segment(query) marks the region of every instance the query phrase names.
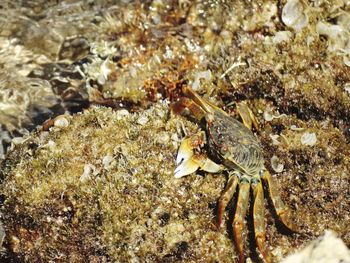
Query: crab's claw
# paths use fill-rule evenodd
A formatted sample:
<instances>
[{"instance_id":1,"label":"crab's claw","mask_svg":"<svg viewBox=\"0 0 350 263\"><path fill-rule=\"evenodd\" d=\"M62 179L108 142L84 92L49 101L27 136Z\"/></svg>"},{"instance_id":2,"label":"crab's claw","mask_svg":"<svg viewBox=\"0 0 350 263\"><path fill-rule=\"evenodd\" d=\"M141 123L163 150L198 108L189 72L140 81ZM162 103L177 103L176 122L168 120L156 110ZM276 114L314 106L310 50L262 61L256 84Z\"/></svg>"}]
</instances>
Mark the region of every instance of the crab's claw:
<instances>
[{"instance_id":1,"label":"crab's claw","mask_svg":"<svg viewBox=\"0 0 350 263\"><path fill-rule=\"evenodd\" d=\"M201 134L186 139L181 143L176 160L178 165L176 169L174 174L176 178L179 178L192 173L199 169L212 173L220 172L223 168L222 166L212 161L203 154L195 154L193 150L203 144L203 135Z\"/></svg>"},{"instance_id":2,"label":"crab's claw","mask_svg":"<svg viewBox=\"0 0 350 263\"><path fill-rule=\"evenodd\" d=\"M250 130L251 130L253 126L256 130L257 131L259 131L259 126L257 121L253 113L245 102L241 102L237 104L237 110L245 126Z\"/></svg>"},{"instance_id":3,"label":"crab's claw","mask_svg":"<svg viewBox=\"0 0 350 263\"><path fill-rule=\"evenodd\" d=\"M184 176L192 173L196 171L199 167L199 165L195 162L190 159L187 160L182 162L175 170L174 174L175 178L180 178Z\"/></svg>"},{"instance_id":4,"label":"crab's claw","mask_svg":"<svg viewBox=\"0 0 350 263\"><path fill-rule=\"evenodd\" d=\"M177 165L178 164L183 163L183 162L188 160L194 155L193 144L193 140L192 138L188 138L183 140L179 148L176 160Z\"/></svg>"}]
</instances>

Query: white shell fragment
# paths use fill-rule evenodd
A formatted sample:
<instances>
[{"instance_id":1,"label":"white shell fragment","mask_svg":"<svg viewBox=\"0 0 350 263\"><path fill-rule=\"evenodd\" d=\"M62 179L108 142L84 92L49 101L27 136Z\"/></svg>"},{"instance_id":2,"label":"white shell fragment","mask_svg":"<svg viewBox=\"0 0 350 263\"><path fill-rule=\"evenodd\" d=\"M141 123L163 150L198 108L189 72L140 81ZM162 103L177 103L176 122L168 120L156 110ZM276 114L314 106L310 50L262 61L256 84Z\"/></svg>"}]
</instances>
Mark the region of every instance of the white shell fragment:
<instances>
[{"instance_id":1,"label":"white shell fragment","mask_svg":"<svg viewBox=\"0 0 350 263\"><path fill-rule=\"evenodd\" d=\"M278 135L271 134L269 135L272 141L273 146L274 145L278 145L282 143L278 140L280 136Z\"/></svg>"},{"instance_id":2,"label":"white shell fragment","mask_svg":"<svg viewBox=\"0 0 350 263\"><path fill-rule=\"evenodd\" d=\"M211 79L212 75L211 76L211 71L209 70L205 71L200 71L195 74L195 79L192 85L193 90L194 89L198 89L198 88L200 84L200 79L204 79L208 81Z\"/></svg>"},{"instance_id":3,"label":"white shell fragment","mask_svg":"<svg viewBox=\"0 0 350 263\"><path fill-rule=\"evenodd\" d=\"M308 18L306 14L305 13L305 6L298 0L288 0L284 7L283 6L282 15L282 19L283 23L289 27L293 28L294 30L299 31L306 26L307 26L308 22Z\"/></svg>"},{"instance_id":4,"label":"white shell fragment","mask_svg":"<svg viewBox=\"0 0 350 263\"><path fill-rule=\"evenodd\" d=\"M139 117L137 121L137 123L141 125L145 125L149 120L147 116L143 115Z\"/></svg>"},{"instance_id":5,"label":"white shell fragment","mask_svg":"<svg viewBox=\"0 0 350 263\"><path fill-rule=\"evenodd\" d=\"M344 85L344 89L350 96L350 82L349 82Z\"/></svg>"},{"instance_id":6,"label":"white shell fragment","mask_svg":"<svg viewBox=\"0 0 350 263\"><path fill-rule=\"evenodd\" d=\"M283 117L287 117L287 115L285 114L279 114L279 112L278 111L274 113L273 113L271 109L268 109L264 111L263 116L266 122L267 121L272 121L273 119L277 119Z\"/></svg>"},{"instance_id":7,"label":"white shell fragment","mask_svg":"<svg viewBox=\"0 0 350 263\"><path fill-rule=\"evenodd\" d=\"M18 145L23 143L23 141L24 143L26 139L23 137L16 137L12 138L12 141L11 141L14 145Z\"/></svg>"},{"instance_id":8,"label":"white shell fragment","mask_svg":"<svg viewBox=\"0 0 350 263\"><path fill-rule=\"evenodd\" d=\"M291 130L296 131L302 131L306 129L302 127L297 127L296 125L292 125L290 126Z\"/></svg>"},{"instance_id":9,"label":"white shell fragment","mask_svg":"<svg viewBox=\"0 0 350 263\"><path fill-rule=\"evenodd\" d=\"M347 12L339 12L336 16L336 23L332 24L328 22L322 21L318 21L316 25L316 30L319 35L327 36L328 51L334 52L343 57L343 61L345 65L350 67L350 14Z\"/></svg>"},{"instance_id":10,"label":"white shell fragment","mask_svg":"<svg viewBox=\"0 0 350 263\"><path fill-rule=\"evenodd\" d=\"M271 166L276 173L280 173L282 172L284 168L284 164L280 162L279 158L278 157L274 155L271 159Z\"/></svg>"},{"instance_id":11,"label":"white shell fragment","mask_svg":"<svg viewBox=\"0 0 350 263\"><path fill-rule=\"evenodd\" d=\"M350 54L343 56L343 61L346 66L350 67Z\"/></svg>"},{"instance_id":12,"label":"white shell fragment","mask_svg":"<svg viewBox=\"0 0 350 263\"><path fill-rule=\"evenodd\" d=\"M302 135L300 141L301 139L301 144L309 146L314 146L316 144L317 140L316 134L314 133L309 133L307 132Z\"/></svg>"},{"instance_id":13,"label":"white shell fragment","mask_svg":"<svg viewBox=\"0 0 350 263\"><path fill-rule=\"evenodd\" d=\"M349 31L350 31L350 13L348 12L344 12L340 14L337 18L337 24L341 26L345 29Z\"/></svg>"},{"instance_id":14,"label":"white shell fragment","mask_svg":"<svg viewBox=\"0 0 350 263\"><path fill-rule=\"evenodd\" d=\"M56 145L55 141L51 140L50 139L47 143L47 147L51 149L52 149L56 147Z\"/></svg>"},{"instance_id":15,"label":"white shell fragment","mask_svg":"<svg viewBox=\"0 0 350 263\"><path fill-rule=\"evenodd\" d=\"M67 127L69 125L69 121L62 115L58 116L54 119L54 126L57 127Z\"/></svg>"},{"instance_id":16,"label":"white shell fragment","mask_svg":"<svg viewBox=\"0 0 350 263\"><path fill-rule=\"evenodd\" d=\"M124 118L124 117L129 115L129 114L128 110L124 109L119 109L121 110L116 111L116 116L117 120L120 120Z\"/></svg>"},{"instance_id":17,"label":"white shell fragment","mask_svg":"<svg viewBox=\"0 0 350 263\"><path fill-rule=\"evenodd\" d=\"M114 160L113 156L109 155L105 155L107 156L104 156L102 160L103 168L107 170L108 170L113 166L113 162Z\"/></svg>"},{"instance_id":18,"label":"white shell fragment","mask_svg":"<svg viewBox=\"0 0 350 263\"><path fill-rule=\"evenodd\" d=\"M294 254L289 256L280 262L283 263L302 263L306 262L311 263L339 263L341 262L346 263L350 263L350 251L341 239L337 237L334 231L326 230L324 235L311 242L309 245L300 251Z\"/></svg>"},{"instance_id":19,"label":"white shell fragment","mask_svg":"<svg viewBox=\"0 0 350 263\"><path fill-rule=\"evenodd\" d=\"M316 30L318 34L326 36L328 39L328 49L331 51L346 51L350 52L350 44L349 33L346 29L339 25L335 25L321 21L316 24Z\"/></svg>"},{"instance_id":20,"label":"white shell fragment","mask_svg":"<svg viewBox=\"0 0 350 263\"><path fill-rule=\"evenodd\" d=\"M292 36L292 32L288 31L277 31L275 35L272 40L274 44L276 44L284 42L289 42L291 40Z\"/></svg>"},{"instance_id":21,"label":"white shell fragment","mask_svg":"<svg viewBox=\"0 0 350 263\"><path fill-rule=\"evenodd\" d=\"M164 132L162 132L158 134L155 137L155 142L159 143L160 144L165 144L170 141L170 137L168 133Z\"/></svg>"},{"instance_id":22,"label":"white shell fragment","mask_svg":"<svg viewBox=\"0 0 350 263\"><path fill-rule=\"evenodd\" d=\"M90 179L92 175L96 172L96 167L94 165L90 164L85 164L84 167L83 173L80 178L80 181L83 182L84 182Z\"/></svg>"},{"instance_id":23,"label":"white shell fragment","mask_svg":"<svg viewBox=\"0 0 350 263\"><path fill-rule=\"evenodd\" d=\"M263 116L266 122L267 121L272 121L274 118L272 114L268 111L264 111Z\"/></svg>"}]
</instances>

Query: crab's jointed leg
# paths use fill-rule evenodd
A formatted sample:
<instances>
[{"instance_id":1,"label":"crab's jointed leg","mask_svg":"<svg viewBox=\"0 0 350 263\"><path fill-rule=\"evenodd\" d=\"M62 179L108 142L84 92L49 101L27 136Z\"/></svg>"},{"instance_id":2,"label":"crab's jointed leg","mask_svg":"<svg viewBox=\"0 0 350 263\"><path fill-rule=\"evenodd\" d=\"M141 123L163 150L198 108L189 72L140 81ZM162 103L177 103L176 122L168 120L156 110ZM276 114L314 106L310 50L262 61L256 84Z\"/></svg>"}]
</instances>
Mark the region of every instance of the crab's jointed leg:
<instances>
[{"instance_id":1,"label":"crab's jointed leg","mask_svg":"<svg viewBox=\"0 0 350 263\"><path fill-rule=\"evenodd\" d=\"M273 180L270 173L266 170L265 171L262 178L267 182L269 190L269 193L273 203L274 207L279 218L284 225L291 230L295 232L299 232L297 228L292 221L290 217L290 212L288 208L284 204L281 198L280 199L280 194L277 186Z\"/></svg>"},{"instance_id":2,"label":"crab's jointed leg","mask_svg":"<svg viewBox=\"0 0 350 263\"><path fill-rule=\"evenodd\" d=\"M237 104L237 111L239 114L242 120L244 125L249 129L251 130L253 125L258 132L259 128L258 123L253 113L250 109L245 102L241 102Z\"/></svg>"},{"instance_id":3,"label":"crab's jointed leg","mask_svg":"<svg viewBox=\"0 0 350 263\"><path fill-rule=\"evenodd\" d=\"M194 103L198 105L205 113L213 113L214 109L217 108L217 107L213 105L208 101L201 97L194 91L189 87L188 86L184 86L182 90L184 94L194 101Z\"/></svg>"},{"instance_id":4,"label":"crab's jointed leg","mask_svg":"<svg viewBox=\"0 0 350 263\"><path fill-rule=\"evenodd\" d=\"M205 115L206 112L196 103L188 98L184 97L181 98L181 99L172 105L172 109L175 113L180 114L182 114L185 109L187 108L193 115L197 120L201 120Z\"/></svg>"},{"instance_id":5,"label":"crab's jointed leg","mask_svg":"<svg viewBox=\"0 0 350 263\"><path fill-rule=\"evenodd\" d=\"M194 101L195 104L199 107L207 114L209 113L214 114L214 113L219 111L221 113L227 116L229 116L227 113L217 106L209 101L201 97L193 90L189 87L188 86L184 86L182 90L185 95L189 98Z\"/></svg>"},{"instance_id":6,"label":"crab's jointed leg","mask_svg":"<svg viewBox=\"0 0 350 263\"><path fill-rule=\"evenodd\" d=\"M248 207L250 190L250 183L248 182L242 181L244 182L240 182L240 184L237 205L236 210L233 222L233 229L235 241L237 248L239 252L239 262L242 263L244 262L244 244L243 240L245 239L243 231L245 223L245 218Z\"/></svg>"},{"instance_id":7,"label":"crab's jointed leg","mask_svg":"<svg viewBox=\"0 0 350 263\"><path fill-rule=\"evenodd\" d=\"M262 255L266 263L271 262L270 257L268 251L266 247L266 238L265 233L266 231L264 218L265 214L264 199L262 183L259 179L256 183L252 183L252 187L254 196L253 217L254 223L254 230L256 243L260 252Z\"/></svg>"},{"instance_id":8,"label":"crab's jointed leg","mask_svg":"<svg viewBox=\"0 0 350 263\"><path fill-rule=\"evenodd\" d=\"M221 196L218 203L218 209L217 222L216 224L217 228L220 228L221 226L223 215L226 207L233 196L237 187L238 181L237 175L232 174L227 183L226 187Z\"/></svg>"}]
</instances>

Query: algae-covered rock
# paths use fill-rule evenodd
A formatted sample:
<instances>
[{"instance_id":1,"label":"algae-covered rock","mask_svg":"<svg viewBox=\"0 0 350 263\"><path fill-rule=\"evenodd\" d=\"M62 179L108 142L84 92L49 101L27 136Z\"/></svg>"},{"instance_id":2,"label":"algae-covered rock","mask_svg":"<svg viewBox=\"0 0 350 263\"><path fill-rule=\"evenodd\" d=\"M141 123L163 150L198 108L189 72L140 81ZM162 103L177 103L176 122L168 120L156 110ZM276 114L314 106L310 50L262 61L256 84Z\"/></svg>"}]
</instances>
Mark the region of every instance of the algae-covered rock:
<instances>
[{"instance_id":1,"label":"algae-covered rock","mask_svg":"<svg viewBox=\"0 0 350 263\"><path fill-rule=\"evenodd\" d=\"M234 204L230 205L226 217L226 227L218 230L214 226L216 203L225 184L227 175L223 174L196 173L181 179L174 178L175 158L179 144L184 134L192 135L200 128L185 118L173 114L166 103L157 103L148 110L132 114L124 110L114 112L107 108L94 108L73 116L65 116L66 124L53 126L50 131L38 131L11 152L4 167L1 191L6 199L2 211L6 233L5 246L23 261L98 262L112 261L125 262L236 262L237 253L234 248L231 227ZM306 123L291 117L280 117L267 124L259 137L265 149L267 168L274 153L284 165L284 171L275 177L282 190L282 199L294 210L293 216L304 235L285 233L280 227L271 209L267 209L267 241L275 261L329 228L336 230L345 242L349 243L349 202L346 198L349 194L348 181L348 155L350 151L340 132L330 126L320 126L315 122ZM254 261L258 259L254 246L251 213L247 218L248 239L246 243L246 253L251 255ZM316 145L311 146L303 143L302 136L307 132L314 132L317 137ZM270 136L278 126L281 134L272 142ZM264 202L270 207L270 202Z\"/></svg>"},{"instance_id":2,"label":"algae-covered rock","mask_svg":"<svg viewBox=\"0 0 350 263\"><path fill-rule=\"evenodd\" d=\"M213 208L225 182L225 177L217 175L202 176L196 175L180 180L174 178L173 174L175 157L184 126L188 134L193 132L198 128L184 119L171 115L167 104L157 104L149 110L138 114L131 114L126 111L113 112L105 108L96 108L69 118L70 125L62 128L52 127L50 132L38 132L21 145L10 155L8 164L4 172L5 180L1 189L6 198L3 210L6 230L6 242L13 252L17 253L18 257L26 262L49 261L71 262L104 261L135 262L175 261L182 260L197 262L218 261L232 261L235 257L232 242L224 231L213 230Z\"/></svg>"}]
</instances>

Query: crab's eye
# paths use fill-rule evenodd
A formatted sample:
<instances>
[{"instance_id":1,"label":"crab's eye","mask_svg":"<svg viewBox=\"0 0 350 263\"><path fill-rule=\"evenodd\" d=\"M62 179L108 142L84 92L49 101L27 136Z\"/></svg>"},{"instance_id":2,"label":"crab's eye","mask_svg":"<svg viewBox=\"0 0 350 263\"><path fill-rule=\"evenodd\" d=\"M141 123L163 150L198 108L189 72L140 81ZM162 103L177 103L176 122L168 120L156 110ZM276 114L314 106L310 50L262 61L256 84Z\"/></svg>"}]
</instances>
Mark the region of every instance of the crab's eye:
<instances>
[{"instance_id":1,"label":"crab's eye","mask_svg":"<svg viewBox=\"0 0 350 263\"><path fill-rule=\"evenodd\" d=\"M220 153L223 155L224 155L228 152L228 148L227 145L223 145L220 149Z\"/></svg>"}]
</instances>

